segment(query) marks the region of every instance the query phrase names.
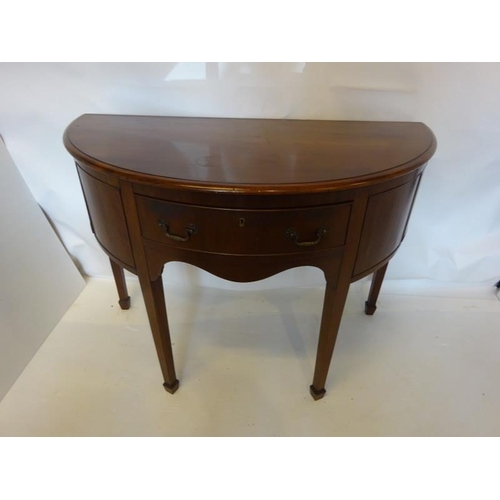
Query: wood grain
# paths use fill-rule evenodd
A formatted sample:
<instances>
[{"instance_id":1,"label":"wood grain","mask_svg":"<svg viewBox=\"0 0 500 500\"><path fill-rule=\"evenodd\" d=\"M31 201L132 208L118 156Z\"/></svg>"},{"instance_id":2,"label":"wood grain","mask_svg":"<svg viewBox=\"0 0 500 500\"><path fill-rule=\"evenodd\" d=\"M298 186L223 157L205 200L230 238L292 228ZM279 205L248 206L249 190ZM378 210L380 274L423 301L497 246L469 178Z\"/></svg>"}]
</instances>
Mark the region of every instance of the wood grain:
<instances>
[{"instance_id":1,"label":"wood grain","mask_svg":"<svg viewBox=\"0 0 500 500\"><path fill-rule=\"evenodd\" d=\"M330 364L350 283L370 273L375 272L365 311L373 314L388 263L404 237L422 173L437 146L434 135L424 124L396 122L354 122L88 115L83 115L66 128L63 143L76 160L93 230L100 244L111 259L121 305L128 306L123 267L138 274L166 390L172 393L180 386L176 376L161 275L165 263L175 261L186 262L222 278L239 282L256 281L297 266L315 266L323 271L326 282L324 302L311 395L316 399L324 397Z\"/></svg>"},{"instance_id":2,"label":"wood grain","mask_svg":"<svg viewBox=\"0 0 500 500\"><path fill-rule=\"evenodd\" d=\"M364 222L362 235L359 246L354 275L358 275L377 265L396 250L403 238L404 232L418 183L418 176L411 181L398 187L370 197Z\"/></svg>"},{"instance_id":3,"label":"wood grain","mask_svg":"<svg viewBox=\"0 0 500 500\"><path fill-rule=\"evenodd\" d=\"M120 190L115 187L96 179L80 169L77 168L84 194L92 229L99 242L107 251L112 256L123 262L129 266L134 267L134 260L126 222L124 215L121 197Z\"/></svg>"},{"instance_id":4,"label":"wood grain","mask_svg":"<svg viewBox=\"0 0 500 500\"><path fill-rule=\"evenodd\" d=\"M213 208L166 202L137 195L137 203L142 234L145 238L171 246L187 249L228 254L270 254L308 252L340 246L344 244L352 204L342 204L319 208L280 210L241 210ZM329 228L317 244L310 246L298 246L291 237L287 236L287 230L292 228L296 230L300 242L316 240L317 230L322 227ZM184 237L188 226L196 226L196 232L186 241L179 241L166 236L164 228L158 224L160 220L168 223L169 232Z\"/></svg>"},{"instance_id":5,"label":"wood grain","mask_svg":"<svg viewBox=\"0 0 500 500\"><path fill-rule=\"evenodd\" d=\"M208 118L97 115L88 114L80 117L67 128L64 139L66 147L74 157L117 173L130 179L149 179L154 182L181 188L194 188L251 192L283 192L294 190L332 189L336 184L343 185L355 181L386 179L413 169L416 159L420 165L431 157L436 147L434 135L424 124L409 122L377 122Z\"/></svg>"}]
</instances>

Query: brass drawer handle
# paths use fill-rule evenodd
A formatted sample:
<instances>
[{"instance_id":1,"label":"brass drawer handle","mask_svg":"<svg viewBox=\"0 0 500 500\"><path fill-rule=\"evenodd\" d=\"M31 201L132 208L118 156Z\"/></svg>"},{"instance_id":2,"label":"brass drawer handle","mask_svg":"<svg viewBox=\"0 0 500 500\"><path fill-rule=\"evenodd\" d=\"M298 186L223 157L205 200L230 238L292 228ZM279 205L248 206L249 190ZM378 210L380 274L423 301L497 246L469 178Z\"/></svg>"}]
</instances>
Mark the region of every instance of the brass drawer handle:
<instances>
[{"instance_id":1,"label":"brass drawer handle","mask_svg":"<svg viewBox=\"0 0 500 500\"><path fill-rule=\"evenodd\" d=\"M190 224L187 226L185 231L186 235L184 237L172 234L169 231L169 226L167 222L163 219L159 219L158 224L164 231L165 236L175 241L184 242L188 241L191 236L197 233L197 228L195 224Z\"/></svg>"},{"instance_id":2,"label":"brass drawer handle","mask_svg":"<svg viewBox=\"0 0 500 500\"><path fill-rule=\"evenodd\" d=\"M325 225L317 229L316 236L316 240L312 241L304 242L298 242L298 236L296 228L288 228L286 231L286 235L298 246L313 246L318 244L322 238L328 231L329 227Z\"/></svg>"}]
</instances>

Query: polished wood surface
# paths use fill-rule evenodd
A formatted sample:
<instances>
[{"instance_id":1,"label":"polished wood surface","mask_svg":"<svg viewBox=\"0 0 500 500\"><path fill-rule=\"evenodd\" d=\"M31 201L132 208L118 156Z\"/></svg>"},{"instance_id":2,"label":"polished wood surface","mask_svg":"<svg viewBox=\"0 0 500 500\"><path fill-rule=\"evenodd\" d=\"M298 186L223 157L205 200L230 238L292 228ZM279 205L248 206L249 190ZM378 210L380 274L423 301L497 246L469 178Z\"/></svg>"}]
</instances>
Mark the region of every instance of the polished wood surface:
<instances>
[{"instance_id":1,"label":"polished wood surface","mask_svg":"<svg viewBox=\"0 0 500 500\"><path fill-rule=\"evenodd\" d=\"M374 273L371 284L367 301L365 303L365 313L368 315L373 315L377 309L376 305L383 281L387 270L388 265L387 263L381 267Z\"/></svg>"},{"instance_id":2,"label":"polished wood surface","mask_svg":"<svg viewBox=\"0 0 500 500\"><path fill-rule=\"evenodd\" d=\"M381 263L388 255L392 255L396 250L401 242L420 177L420 175L405 184L370 197L368 203L362 236L359 245L354 274L360 275Z\"/></svg>"},{"instance_id":3,"label":"polished wood surface","mask_svg":"<svg viewBox=\"0 0 500 500\"><path fill-rule=\"evenodd\" d=\"M174 203L138 196L137 202L143 237L166 245L202 251L236 254L267 254L309 252L344 245L351 208L351 204L339 204L321 208L310 208L279 210L241 210L213 208ZM321 228L325 228L319 238L317 234ZM193 234L189 234L189 227L193 228Z\"/></svg>"},{"instance_id":4,"label":"polished wood surface","mask_svg":"<svg viewBox=\"0 0 500 500\"><path fill-rule=\"evenodd\" d=\"M364 311L373 314L388 262L403 241L423 170L436 149L436 141L431 131L422 123L378 122L352 122L89 115L84 115L71 123L64 134L64 144L75 159L93 231L104 250L110 257L122 307L129 305L122 267L138 275L164 380L164 388L173 394L178 388L161 278L165 263L173 261L186 262L226 279L239 282L255 281L297 266L316 266L324 272L326 285L314 376L310 391L314 399L323 398L330 364L350 283L371 273L376 273Z\"/></svg>"},{"instance_id":5,"label":"polished wood surface","mask_svg":"<svg viewBox=\"0 0 500 500\"><path fill-rule=\"evenodd\" d=\"M110 257L110 262L114 278L116 284L119 297L119 304L122 310L127 310L130 308L130 297L128 294L127 287L124 274L124 269L111 258Z\"/></svg>"},{"instance_id":6,"label":"polished wood surface","mask_svg":"<svg viewBox=\"0 0 500 500\"><path fill-rule=\"evenodd\" d=\"M336 184L344 184L348 180L384 179L411 170L416 160L425 161L433 155L435 142L432 132L422 123L243 119L94 115L88 114L76 119L66 131L65 145L77 160L106 167L132 179L148 176L167 184L182 186L198 185L215 188L238 188L249 191L282 191L295 185L301 190L310 190L315 187L302 184L319 184L330 189Z\"/></svg>"},{"instance_id":7,"label":"polished wood surface","mask_svg":"<svg viewBox=\"0 0 500 500\"><path fill-rule=\"evenodd\" d=\"M92 229L100 245L104 248L117 260L130 266L134 266L134 260L126 222L121 199L120 190L93 177L82 170L78 168L82 188L85 194L85 198Z\"/></svg>"}]
</instances>

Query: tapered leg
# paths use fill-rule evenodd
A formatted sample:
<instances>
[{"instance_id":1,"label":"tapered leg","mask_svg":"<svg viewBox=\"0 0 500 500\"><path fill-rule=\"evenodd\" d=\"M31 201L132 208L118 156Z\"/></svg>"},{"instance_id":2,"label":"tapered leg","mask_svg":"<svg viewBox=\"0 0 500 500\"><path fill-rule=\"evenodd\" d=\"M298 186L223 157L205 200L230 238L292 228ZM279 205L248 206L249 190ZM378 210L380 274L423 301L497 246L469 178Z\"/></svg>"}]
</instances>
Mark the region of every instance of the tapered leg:
<instances>
[{"instance_id":1,"label":"tapered leg","mask_svg":"<svg viewBox=\"0 0 500 500\"><path fill-rule=\"evenodd\" d=\"M313 383L310 387L311 396L316 400L323 398L326 392L324 388L332 356L343 311L349 288L349 282L334 288L327 281L325 292L323 310L318 345L316 363Z\"/></svg>"},{"instance_id":2,"label":"tapered leg","mask_svg":"<svg viewBox=\"0 0 500 500\"><path fill-rule=\"evenodd\" d=\"M110 260L111 266L117 288L119 297L119 304L122 310L126 310L130 308L130 298L128 294L127 289L123 268L116 263L111 259Z\"/></svg>"},{"instance_id":3,"label":"tapered leg","mask_svg":"<svg viewBox=\"0 0 500 500\"><path fill-rule=\"evenodd\" d=\"M376 304L382 284L388 265L388 263L382 267L375 272L373 276L369 293L368 299L365 303L365 313L368 315L373 315L376 309Z\"/></svg>"},{"instance_id":4,"label":"tapered leg","mask_svg":"<svg viewBox=\"0 0 500 500\"><path fill-rule=\"evenodd\" d=\"M149 277L140 275L139 278L142 291L157 353L164 379L164 387L166 391L173 394L179 388L179 382L176 377L168 323L167 313L165 303L163 285L161 275L154 281L150 281Z\"/></svg>"}]
</instances>

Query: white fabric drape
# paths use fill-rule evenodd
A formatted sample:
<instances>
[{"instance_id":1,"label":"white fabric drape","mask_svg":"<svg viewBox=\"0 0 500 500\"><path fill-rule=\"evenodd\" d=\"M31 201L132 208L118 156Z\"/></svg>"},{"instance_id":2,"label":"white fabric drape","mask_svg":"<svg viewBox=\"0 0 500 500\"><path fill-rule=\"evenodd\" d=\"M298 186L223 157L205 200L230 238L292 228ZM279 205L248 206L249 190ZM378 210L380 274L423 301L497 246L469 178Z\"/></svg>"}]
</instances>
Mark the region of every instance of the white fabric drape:
<instances>
[{"instance_id":1,"label":"white fabric drape","mask_svg":"<svg viewBox=\"0 0 500 500\"><path fill-rule=\"evenodd\" d=\"M427 168L414 208L406 239L389 267L387 278L427 278L443 281L468 282L495 280L500 277L500 81L500 64L389 63L170 63L140 64L4 64L0 66L0 131L14 159L36 198L55 226L68 250L90 276L111 276L108 261L92 236L77 176L71 158L62 145L62 134L67 124L83 113L153 114L172 115L369 120L423 121L433 129L438 141L438 151ZM168 264L168 278L172 281L190 279L200 284L220 286L220 280L184 265ZM274 285L294 284L299 286L323 283L321 273L310 269L289 271L272 279Z\"/></svg>"}]
</instances>

